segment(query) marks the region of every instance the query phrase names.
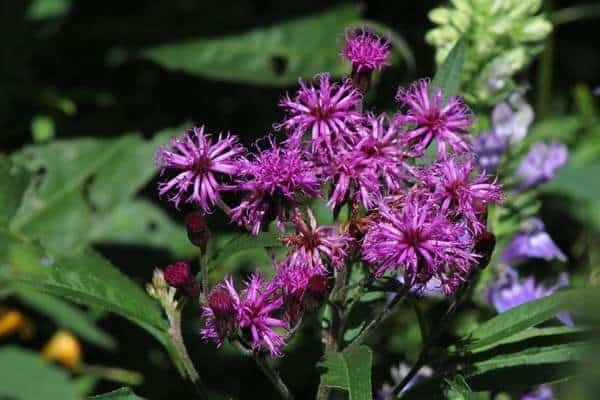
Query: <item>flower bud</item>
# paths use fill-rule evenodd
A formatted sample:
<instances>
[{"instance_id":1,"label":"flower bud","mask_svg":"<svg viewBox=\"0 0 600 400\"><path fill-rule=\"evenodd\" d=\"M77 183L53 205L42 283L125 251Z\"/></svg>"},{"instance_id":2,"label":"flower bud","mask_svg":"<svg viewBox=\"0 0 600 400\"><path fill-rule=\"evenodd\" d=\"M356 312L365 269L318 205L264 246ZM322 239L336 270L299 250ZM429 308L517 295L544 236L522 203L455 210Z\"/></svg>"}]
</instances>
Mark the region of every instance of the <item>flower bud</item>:
<instances>
[{"instance_id":1,"label":"flower bud","mask_svg":"<svg viewBox=\"0 0 600 400\"><path fill-rule=\"evenodd\" d=\"M198 211L187 214L185 221L187 232L188 237L191 243L200 248L201 248L203 252L206 248L207 243L209 239L209 233L204 216L201 212L196 212Z\"/></svg>"},{"instance_id":2,"label":"flower bud","mask_svg":"<svg viewBox=\"0 0 600 400\"><path fill-rule=\"evenodd\" d=\"M224 337L229 337L235 334L238 328L238 321L235 306L232 298L229 292L225 289L221 287L215 287L209 294L207 304L214 314L215 326L220 335Z\"/></svg>"},{"instance_id":3,"label":"flower bud","mask_svg":"<svg viewBox=\"0 0 600 400\"><path fill-rule=\"evenodd\" d=\"M169 286L180 289L184 289L191 296L197 296L199 291L198 285L188 263L181 261L167 266L164 270L164 278Z\"/></svg>"}]
</instances>

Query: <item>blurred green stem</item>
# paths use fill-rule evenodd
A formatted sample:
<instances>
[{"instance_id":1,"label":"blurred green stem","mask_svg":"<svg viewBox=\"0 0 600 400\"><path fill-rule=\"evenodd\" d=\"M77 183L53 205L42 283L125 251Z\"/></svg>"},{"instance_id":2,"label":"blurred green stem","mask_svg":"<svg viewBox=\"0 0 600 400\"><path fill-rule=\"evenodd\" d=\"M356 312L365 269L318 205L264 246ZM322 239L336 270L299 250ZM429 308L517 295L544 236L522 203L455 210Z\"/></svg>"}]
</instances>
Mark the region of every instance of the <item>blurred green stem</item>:
<instances>
[{"instance_id":1,"label":"blurred green stem","mask_svg":"<svg viewBox=\"0 0 600 400\"><path fill-rule=\"evenodd\" d=\"M143 375L137 372L120 368L94 365L85 365L81 372L95 377L132 386L140 385L143 381Z\"/></svg>"},{"instance_id":2,"label":"blurred green stem","mask_svg":"<svg viewBox=\"0 0 600 400\"><path fill-rule=\"evenodd\" d=\"M553 36L553 32L551 32L546 39L544 45L544 50L540 57L537 80L538 91L537 102L537 108L538 118L541 119L548 115L550 111L552 96L553 63L554 53L553 44L554 46ZM553 8L553 0L545 0L545 12L550 15Z\"/></svg>"},{"instance_id":3,"label":"blurred green stem","mask_svg":"<svg viewBox=\"0 0 600 400\"><path fill-rule=\"evenodd\" d=\"M600 17L600 4L586 4L584 5L578 5L570 7L565 8L557 11L551 14L552 15L551 20L554 25L559 25L572 22L575 22L579 20Z\"/></svg>"}]
</instances>

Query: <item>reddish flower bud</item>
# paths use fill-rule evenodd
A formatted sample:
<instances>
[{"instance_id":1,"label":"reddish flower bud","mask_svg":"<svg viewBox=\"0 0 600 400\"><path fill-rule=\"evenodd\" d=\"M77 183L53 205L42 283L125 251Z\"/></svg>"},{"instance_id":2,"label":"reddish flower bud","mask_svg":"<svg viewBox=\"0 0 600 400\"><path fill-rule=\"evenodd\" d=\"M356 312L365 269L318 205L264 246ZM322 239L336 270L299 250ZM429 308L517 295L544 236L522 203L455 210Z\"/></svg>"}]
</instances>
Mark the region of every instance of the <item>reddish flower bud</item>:
<instances>
[{"instance_id":1,"label":"reddish flower bud","mask_svg":"<svg viewBox=\"0 0 600 400\"><path fill-rule=\"evenodd\" d=\"M200 212L195 211L186 215L185 221L188 237L191 243L200 248L204 251L206 247L207 243L209 239L209 233L208 228L205 221L204 215Z\"/></svg>"},{"instance_id":2,"label":"reddish flower bud","mask_svg":"<svg viewBox=\"0 0 600 400\"><path fill-rule=\"evenodd\" d=\"M168 285L176 288L185 290L190 296L194 297L198 295L199 291L199 286L192 273L188 263L180 261L174 264L166 266L164 270L164 278Z\"/></svg>"},{"instance_id":3,"label":"reddish flower bud","mask_svg":"<svg viewBox=\"0 0 600 400\"><path fill-rule=\"evenodd\" d=\"M232 315L234 311L234 307L232 299L228 291L222 288L216 288L210 292L208 299L208 304L217 318Z\"/></svg>"}]
</instances>

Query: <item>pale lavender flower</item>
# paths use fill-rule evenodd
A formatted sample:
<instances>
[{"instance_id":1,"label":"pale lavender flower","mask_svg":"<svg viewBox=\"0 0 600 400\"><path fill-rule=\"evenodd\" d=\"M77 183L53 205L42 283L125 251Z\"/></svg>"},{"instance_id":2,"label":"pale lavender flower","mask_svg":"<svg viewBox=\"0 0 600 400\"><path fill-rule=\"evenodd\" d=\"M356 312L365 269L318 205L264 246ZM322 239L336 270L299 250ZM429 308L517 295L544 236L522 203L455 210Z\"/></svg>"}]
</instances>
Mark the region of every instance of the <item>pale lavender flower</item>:
<instances>
[{"instance_id":1,"label":"pale lavender flower","mask_svg":"<svg viewBox=\"0 0 600 400\"><path fill-rule=\"evenodd\" d=\"M451 96L444 105L444 97L442 89L435 88L431 94L429 79L422 79L413 83L409 89L400 88L397 93L396 98L407 110L406 114L400 114L396 116L397 120L410 128L402 138L402 142L410 145L412 150L421 154L435 138L438 148L438 157L442 159L446 158L447 145L455 152L463 152L469 150L469 146L465 140L468 133L467 128L472 122L469 108L463 103L462 99L456 96Z\"/></svg>"},{"instance_id":2,"label":"pale lavender flower","mask_svg":"<svg viewBox=\"0 0 600 400\"><path fill-rule=\"evenodd\" d=\"M274 217L281 229L289 211L298 204L298 196L311 198L319 196L321 180L317 177L314 164L308 159L300 147L280 147L270 138L270 147L265 150L258 149L258 153L242 159L239 163L239 169L235 187L238 190L246 193L239 206L231 210L231 218L241 226L245 225L250 227L252 234L257 235L261 227L270 218Z\"/></svg>"},{"instance_id":3,"label":"pale lavender flower","mask_svg":"<svg viewBox=\"0 0 600 400\"><path fill-rule=\"evenodd\" d=\"M554 398L552 390L549 385L541 385L536 389L525 394L521 398L521 400L551 400Z\"/></svg>"},{"instance_id":4,"label":"pale lavender flower","mask_svg":"<svg viewBox=\"0 0 600 400\"><path fill-rule=\"evenodd\" d=\"M539 185L547 182L551 180L559 169L566 163L569 155L567 148L564 144L556 142L551 143L538 143L533 146L519 165L516 171L516 175L520 178L519 190L523 190L533 188Z\"/></svg>"},{"instance_id":5,"label":"pale lavender flower","mask_svg":"<svg viewBox=\"0 0 600 400\"><path fill-rule=\"evenodd\" d=\"M593 89L593 94L597 96L600 96L600 86L598 86Z\"/></svg>"},{"instance_id":6,"label":"pale lavender flower","mask_svg":"<svg viewBox=\"0 0 600 400\"><path fill-rule=\"evenodd\" d=\"M345 45L339 55L349 60L352 64L353 70L359 73L365 70L369 71L376 70L380 70L385 66L390 65L387 59L390 54L390 42L369 31L361 30L352 30L347 35Z\"/></svg>"},{"instance_id":7,"label":"pale lavender flower","mask_svg":"<svg viewBox=\"0 0 600 400\"><path fill-rule=\"evenodd\" d=\"M309 224L305 222L298 209L292 219L296 229L296 234L285 236L282 239L287 245L293 248L288 257L291 264L300 264L312 269L316 269L323 273L327 272L327 268L323 259L325 257L338 270L342 268L348 254L349 245L352 240L350 236L344 233L339 233L337 227L333 226L318 226L316 219L311 209L307 207L307 212Z\"/></svg>"},{"instance_id":8,"label":"pale lavender flower","mask_svg":"<svg viewBox=\"0 0 600 400\"><path fill-rule=\"evenodd\" d=\"M519 94L515 93L509 98L508 102L502 102L497 104L494 108L492 114L492 123L495 134L503 140L507 144L515 144L521 142L526 135L530 125L533 121L534 117L534 113L532 108Z\"/></svg>"},{"instance_id":9,"label":"pale lavender flower","mask_svg":"<svg viewBox=\"0 0 600 400\"><path fill-rule=\"evenodd\" d=\"M271 355L277 357L282 356L281 349L284 346L285 342L281 335L274 328L286 328L286 322L271 315L274 312L281 309L284 303L283 298L276 295L277 289L275 285L265 283L259 271L256 271L246 283L246 289L244 290L239 313L240 317L240 326L245 335L249 337L254 351L258 351L264 349L268 349Z\"/></svg>"},{"instance_id":10,"label":"pale lavender flower","mask_svg":"<svg viewBox=\"0 0 600 400\"><path fill-rule=\"evenodd\" d=\"M523 223L521 230L516 234L504 250L500 258L501 263L507 265L513 265L528 258L536 258L548 260L557 259L561 261L566 261L566 256L557 246L546 231L543 222L537 218L531 218Z\"/></svg>"},{"instance_id":11,"label":"pale lavender flower","mask_svg":"<svg viewBox=\"0 0 600 400\"><path fill-rule=\"evenodd\" d=\"M500 163L500 160L507 147L505 141L492 131L488 133L482 133L475 137L473 139L471 143L472 149L475 154L480 170L490 173L495 173Z\"/></svg>"},{"instance_id":12,"label":"pale lavender flower","mask_svg":"<svg viewBox=\"0 0 600 400\"><path fill-rule=\"evenodd\" d=\"M219 349L225 339L234 336L239 327L239 314L241 301L239 296L233 285L232 277L227 277L222 284L215 286L209 294L207 302L203 307L202 316L205 324L204 328L200 329L200 334L205 341L214 341Z\"/></svg>"},{"instance_id":13,"label":"pale lavender flower","mask_svg":"<svg viewBox=\"0 0 600 400\"><path fill-rule=\"evenodd\" d=\"M211 139L211 135L204 132L204 125L187 131L182 139L174 139L171 143L171 148L164 148L158 151L157 156L158 163L161 169L161 176L166 171L172 169L181 171L174 177L159 184L159 192L161 196L171 192L169 199L178 207L181 201L187 198L186 202L195 204L201 207L204 212L211 212L219 197L219 193L223 188L216 178L215 174L233 175L236 170L235 157L244 151L238 143L237 137L232 135L223 136L219 134L216 143Z\"/></svg>"},{"instance_id":14,"label":"pale lavender flower","mask_svg":"<svg viewBox=\"0 0 600 400\"><path fill-rule=\"evenodd\" d=\"M512 268L508 267L503 271L504 275L489 288L487 294L489 302L493 305L497 312L501 313L518 306L550 295L562 288L567 287L569 282L567 273L561 273L558 280L553 286L547 287L542 284L537 284L534 278L530 277L520 280L517 271ZM568 313L561 313L556 316L563 324L570 326L574 324Z\"/></svg>"},{"instance_id":15,"label":"pale lavender flower","mask_svg":"<svg viewBox=\"0 0 600 400\"><path fill-rule=\"evenodd\" d=\"M446 294L450 293L465 279L478 256L472 253L473 243L463 224L452 222L445 213L440 211L439 207L427 198L411 191L399 208L392 208L381 202L378 211L380 218L370 226L363 240L361 251L363 259L376 267L375 276L379 277L389 270L402 272L408 284L412 286L423 287L435 276L439 279Z\"/></svg>"},{"instance_id":16,"label":"pale lavender flower","mask_svg":"<svg viewBox=\"0 0 600 400\"><path fill-rule=\"evenodd\" d=\"M502 186L491 179L483 172L472 177L474 162L469 158L461 159L452 158L438 162L420 172L421 179L432 188L432 198L440 203L441 212L447 212L456 217L465 217L476 235L484 229L484 224L480 221L482 214L487 208L487 204L491 202L497 203L503 200Z\"/></svg>"},{"instance_id":17,"label":"pale lavender flower","mask_svg":"<svg viewBox=\"0 0 600 400\"><path fill-rule=\"evenodd\" d=\"M292 135L290 141L298 142L306 132L311 131L311 150L325 158L339 146L347 145L348 136L356 123L362 121L362 116L355 108L362 102L362 95L353 87L351 82L347 80L339 84L330 82L330 74L322 74L318 76L319 88L299 80L300 88L293 99L286 95L279 104L289 113L282 123L275 125L276 129L284 128L290 131Z\"/></svg>"}]
</instances>

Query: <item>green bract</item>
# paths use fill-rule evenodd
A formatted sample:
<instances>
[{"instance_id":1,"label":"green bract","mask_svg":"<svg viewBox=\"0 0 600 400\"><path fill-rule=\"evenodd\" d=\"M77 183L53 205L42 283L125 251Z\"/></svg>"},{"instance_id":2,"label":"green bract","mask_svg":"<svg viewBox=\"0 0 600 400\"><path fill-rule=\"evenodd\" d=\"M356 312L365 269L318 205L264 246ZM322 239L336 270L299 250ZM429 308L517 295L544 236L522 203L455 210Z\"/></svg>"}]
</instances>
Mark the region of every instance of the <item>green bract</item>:
<instances>
[{"instance_id":1,"label":"green bract","mask_svg":"<svg viewBox=\"0 0 600 400\"><path fill-rule=\"evenodd\" d=\"M436 63L441 64L460 37L464 37L467 47L462 78L464 96L468 102L493 105L503 98L516 86L513 80L515 74L527 66L542 49L542 42L552 30L551 22L540 12L541 0L451 0L450 5L433 9L429 14L429 19L438 26L426 33L426 41L436 47Z\"/></svg>"}]
</instances>

